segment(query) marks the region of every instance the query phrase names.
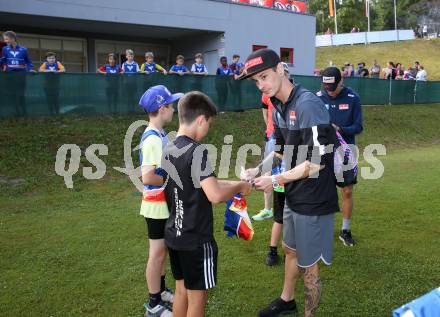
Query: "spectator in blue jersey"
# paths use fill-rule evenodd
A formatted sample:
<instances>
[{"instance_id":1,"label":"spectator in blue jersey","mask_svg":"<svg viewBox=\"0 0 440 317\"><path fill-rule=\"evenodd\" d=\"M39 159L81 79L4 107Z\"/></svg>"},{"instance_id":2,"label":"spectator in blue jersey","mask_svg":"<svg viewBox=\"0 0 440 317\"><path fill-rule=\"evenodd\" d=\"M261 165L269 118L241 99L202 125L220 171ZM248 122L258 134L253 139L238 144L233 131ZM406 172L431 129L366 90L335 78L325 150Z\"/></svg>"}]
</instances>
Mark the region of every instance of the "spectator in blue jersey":
<instances>
[{"instance_id":1,"label":"spectator in blue jersey","mask_svg":"<svg viewBox=\"0 0 440 317\"><path fill-rule=\"evenodd\" d=\"M224 56L220 58L220 66L221 67L217 68L216 75L225 76L230 76L234 75L233 71L231 69L228 64L227 59L228 58Z\"/></svg>"},{"instance_id":2,"label":"spectator in blue jersey","mask_svg":"<svg viewBox=\"0 0 440 317\"><path fill-rule=\"evenodd\" d=\"M140 72L140 68L138 64L134 59L134 52L130 49L126 49L125 55L127 60L122 64L122 68L123 72L126 76L124 76L123 81L123 88L124 86L123 92L126 96L127 104L127 110L132 110L137 109L137 100L140 98L137 94L137 79L135 75L136 73Z\"/></svg>"},{"instance_id":3,"label":"spectator in blue jersey","mask_svg":"<svg viewBox=\"0 0 440 317\"><path fill-rule=\"evenodd\" d=\"M190 72L184 64L184 56L182 55L178 55L176 58L176 64L172 66L168 73L171 74L176 74L182 76L186 74L190 74Z\"/></svg>"},{"instance_id":4,"label":"spectator in blue jersey","mask_svg":"<svg viewBox=\"0 0 440 317\"><path fill-rule=\"evenodd\" d=\"M355 136L363 131L363 119L360 99L358 94L350 88L344 86L340 70L335 67L328 67L323 72L322 83L323 81L322 89L317 94L324 103L330 115L330 119L333 126L342 136L348 144L355 145ZM354 183L342 188L342 207L343 221L340 233L339 238L346 246L354 246L355 242L351 234L350 225L353 208L353 198L352 196L353 186L358 182L354 179Z\"/></svg>"},{"instance_id":5,"label":"spectator in blue jersey","mask_svg":"<svg viewBox=\"0 0 440 317\"><path fill-rule=\"evenodd\" d=\"M97 72L101 74L116 74L123 73L123 71L121 67L116 63L116 57L114 53L109 53L108 56L107 63L105 64L99 68L98 68Z\"/></svg>"},{"instance_id":6,"label":"spectator in blue jersey","mask_svg":"<svg viewBox=\"0 0 440 317\"><path fill-rule=\"evenodd\" d=\"M128 74L134 74L139 72L140 70L140 68L137 62L135 61L134 60L134 54L133 50L129 49L127 49L125 53L126 53L126 60L122 65L122 69L123 73Z\"/></svg>"},{"instance_id":7,"label":"spectator in blue jersey","mask_svg":"<svg viewBox=\"0 0 440 317\"><path fill-rule=\"evenodd\" d=\"M2 56L0 60L0 68L2 67L7 72L13 72L14 74L7 82L6 90L12 98L10 103L15 105L16 116L25 116L26 114L25 94L26 86L26 72L34 72L32 62L28 54L28 50L23 46L18 45L17 36L14 31L7 31L3 33L3 39L6 44L2 49Z\"/></svg>"},{"instance_id":8,"label":"spectator in blue jersey","mask_svg":"<svg viewBox=\"0 0 440 317\"><path fill-rule=\"evenodd\" d=\"M117 75L123 73L122 68L116 64L116 57L114 53L108 54L108 59L106 64L102 66L98 69L98 73L102 74L106 74L106 91L108 110L111 113L117 113L117 104L119 93L119 81L120 77Z\"/></svg>"},{"instance_id":9,"label":"spectator in blue jersey","mask_svg":"<svg viewBox=\"0 0 440 317\"><path fill-rule=\"evenodd\" d=\"M39 71L40 72L47 72L56 73L65 72L65 68L58 60L57 62L56 53L52 52L47 52L46 55L46 62L45 62L40 66Z\"/></svg>"},{"instance_id":10,"label":"spectator in blue jersey","mask_svg":"<svg viewBox=\"0 0 440 317\"><path fill-rule=\"evenodd\" d=\"M224 56L220 58L220 66L221 67L217 68L216 75L219 75L216 79L216 87L218 99L218 104L221 109L225 106L228 96L228 90L230 83L230 78L226 78L234 75L228 64L227 59L228 58Z\"/></svg>"},{"instance_id":11,"label":"spectator in blue jersey","mask_svg":"<svg viewBox=\"0 0 440 317\"><path fill-rule=\"evenodd\" d=\"M184 64L184 60L185 60L183 55L178 55L176 58L176 64L171 67L168 73L168 74L172 74L180 76L183 76L187 74L190 74L190 72ZM177 80L174 80L174 84L173 88L178 91L184 91L183 87L186 83L188 81L183 82L183 81L179 79L175 79Z\"/></svg>"},{"instance_id":12,"label":"spectator in blue jersey","mask_svg":"<svg viewBox=\"0 0 440 317\"><path fill-rule=\"evenodd\" d=\"M191 90L202 91L203 91L203 86L206 81L205 81L203 77L208 75L208 71L206 66L203 62L203 55L202 53L198 53L194 56L195 62L191 67L191 73L196 76L191 76Z\"/></svg>"},{"instance_id":13,"label":"spectator in blue jersey","mask_svg":"<svg viewBox=\"0 0 440 317\"><path fill-rule=\"evenodd\" d=\"M232 64L229 66L233 74L235 80L237 81L231 82L231 91L234 102L234 109L239 110L241 110L242 100L242 96L241 81L237 80L243 71L244 69L244 65L240 60L240 56L237 54L233 54Z\"/></svg>"},{"instance_id":14,"label":"spectator in blue jersey","mask_svg":"<svg viewBox=\"0 0 440 317\"><path fill-rule=\"evenodd\" d=\"M145 63L141 65L141 72L143 73L150 74L154 73L159 72L163 73L165 75L168 73L167 72L163 67L158 64L154 62L154 55L152 52L149 52L145 53Z\"/></svg>"},{"instance_id":15,"label":"spectator in blue jersey","mask_svg":"<svg viewBox=\"0 0 440 317\"><path fill-rule=\"evenodd\" d=\"M33 65L31 60L28 54L28 50L23 46L18 45L16 33L12 31L6 31L3 35L4 42L6 43L6 46L2 48L2 55L0 63L5 66L5 71L9 72L14 71L23 71L21 72L29 71L33 71Z\"/></svg>"},{"instance_id":16,"label":"spectator in blue jersey","mask_svg":"<svg viewBox=\"0 0 440 317\"><path fill-rule=\"evenodd\" d=\"M197 53L195 56L195 62L192 66L191 69L191 73L194 75L208 75L208 71L205 65L204 63L203 65L203 57L202 53Z\"/></svg>"},{"instance_id":17,"label":"spectator in blue jersey","mask_svg":"<svg viewBox=\"0 0 440 317\"><path fill-rule=\"evenodd\" d=\"M54 115L59 114L59 107L60 77L54 73L61 73L65 72L65 68L56 58L56 54L53 52L47 52L46 55L46 61L39 67L39 72L48 73L45 75L44 88L46 98L49 108L50 114Z\"/></svg>"},{"instance_id":18,"label":"spectator in blue jersey","mask_svg":"<svg viewBox=\"0 0 440 317\"><path fill-rule=\"evenodd\" d=\"M240 56L238 54L234 54L232 59L232 63L229 67L234 75L235 80L236 79L240 76L244 69L244 65L243 63L238 60L240 60Z\"/></svg>"}]
</instances>

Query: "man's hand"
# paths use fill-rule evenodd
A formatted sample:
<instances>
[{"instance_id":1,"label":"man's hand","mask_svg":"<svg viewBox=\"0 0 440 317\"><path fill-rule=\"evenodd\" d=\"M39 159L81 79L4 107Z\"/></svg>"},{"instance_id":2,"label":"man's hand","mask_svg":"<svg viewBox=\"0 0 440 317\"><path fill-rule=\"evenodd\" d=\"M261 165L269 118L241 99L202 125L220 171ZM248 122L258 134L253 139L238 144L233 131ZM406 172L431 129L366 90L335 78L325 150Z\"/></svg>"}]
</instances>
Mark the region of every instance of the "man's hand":
<instances>
[{"instance_id":1,"label":"man's hand","mask_svg":"<svg viewBox=\"0 0 440 317\"><path fill-rule=\"evenodd\" d=\"M254 180L254 178L258 175L259 171L259 169L257 168L251 168L246 170L242 167L241 173L240 174L240 178L241 180L249 182Z\"/></svg>"},{"instance_id":2,"label":"man's hand","mask_svg":"<svg viewBox=\"0 0 440 317\"><path fill-rule=\"evenodd\" d=\"M241 186L242 188L240 192L240 194L244 195L245 196L250 195L252 190L252 185L248 182L243 181L242 183L241 181Z\"/></svg>"},{"instance_id":3,"label":"man's hand","mask_svg":"<svg viewBox=\"0 0 440 317\"><path fill-rule=\"evenodd\" d=\"M273 187L272 180L271 176L262 176L255 179L254 184L255 188L260 191L269 192L273 190Z\"/></svg>"},{"instance_id":4,"label":"man's hand","mask_svg":"<svg viewBox=\"0 0 440 317\"><path fill-rule=\"evenodd\" d=\"M338 126L334 124L331 125L335 128L336 131L340 132L341 130L342 129Z\"/></svg>"}]
</instances>

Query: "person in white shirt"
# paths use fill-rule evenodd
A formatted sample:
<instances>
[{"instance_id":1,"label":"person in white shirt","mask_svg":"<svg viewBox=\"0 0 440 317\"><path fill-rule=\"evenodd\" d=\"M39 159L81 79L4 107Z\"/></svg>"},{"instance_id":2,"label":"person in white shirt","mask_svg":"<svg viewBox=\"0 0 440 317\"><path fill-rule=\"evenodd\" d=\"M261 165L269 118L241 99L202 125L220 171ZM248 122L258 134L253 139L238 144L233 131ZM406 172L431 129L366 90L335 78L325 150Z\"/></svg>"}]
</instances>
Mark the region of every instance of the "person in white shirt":
<instances>
[{"instance_id":1,"label":"person in white shirt","mask_svg":"<svg viewBox=\"0 0 440 317\"><path fill-rule=\"evenodd\" d=\"M416 81L427 81L427 73L425 69L424 71L424 66L420 65L419 67L419 71L417 73L416 77Z\"/></svg>"},{"instance_id":2,"label":"person in white shirt","mask_svg":"<svg viewBox=\"0 0 440 317\"><path fill-rule=\"evenodd\" d=\"M428 35L428 26L425 24L423 27L423 35L424 39L426 37L427 39Z\"/></svg>"},{"instance_id":3,"label":"person in white shirt","mask_svg":"<svg viewBox=\"0 0 440 317\"><path fill-rule=\"evenodd\" d=\"M381 68L379 64L378 65L377 60L374 60L373 65L370 70L370 74L372 78L379 78L380 76Z\"/></svg>"}]
</instances>

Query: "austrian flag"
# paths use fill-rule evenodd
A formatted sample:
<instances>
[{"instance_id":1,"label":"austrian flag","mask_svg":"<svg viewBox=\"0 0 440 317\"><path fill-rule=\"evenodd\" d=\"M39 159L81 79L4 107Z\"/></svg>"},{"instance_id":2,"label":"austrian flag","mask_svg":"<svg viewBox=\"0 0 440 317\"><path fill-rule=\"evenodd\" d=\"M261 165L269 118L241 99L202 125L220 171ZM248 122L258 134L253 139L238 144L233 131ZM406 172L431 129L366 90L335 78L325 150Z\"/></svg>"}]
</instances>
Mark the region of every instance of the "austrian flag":
<instances>
[{"instance_id":1,"label":"austrian flag","mask_svg":"<svg viewBox=\"0 0 440 317\"><path fill-rule=\"evenodd\" d=\"M297 120L296 119L296 112L294 111L290 111L289 116L291 121Z\"/></svg>"},{"instance_id":2,"label":"austrian flag","mask_svg":"<svg viewBox=\"0 0 440 317\"><path fill-rule=\"evenodd\" d=\"M227 237L231 237L235 236L239 238L246 240L252 240L254 232L247 210L247 206L245 198L239 194L236 194L232 199L227 202L227 207L225 213L224 225L224 229L227 233Z\"/></svg>"}]
</instances>

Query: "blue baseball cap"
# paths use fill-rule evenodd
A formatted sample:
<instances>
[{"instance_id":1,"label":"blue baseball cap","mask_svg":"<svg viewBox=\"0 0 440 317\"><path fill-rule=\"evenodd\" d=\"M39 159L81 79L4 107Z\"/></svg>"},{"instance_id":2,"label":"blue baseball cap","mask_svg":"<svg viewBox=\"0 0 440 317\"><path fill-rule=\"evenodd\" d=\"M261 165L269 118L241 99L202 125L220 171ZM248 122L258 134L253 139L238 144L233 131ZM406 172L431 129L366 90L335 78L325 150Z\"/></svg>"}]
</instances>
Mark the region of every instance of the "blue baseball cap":
<instances>
[{"instance_id":1,"label":"blue baseball cap","mask_svg":"<svg viewBox=\"0 0 440 317\"><path fill-rule=\"evenodd\" d=\"M170 94L172 93L164 86L162 85L158 85L150 88L144 93L140 99L139 104L146 112L151 113L156 111L162 107L162 106L170 104L176 101L181 98L185 94L181 93Z\"/></svg>"}]
</instances>

